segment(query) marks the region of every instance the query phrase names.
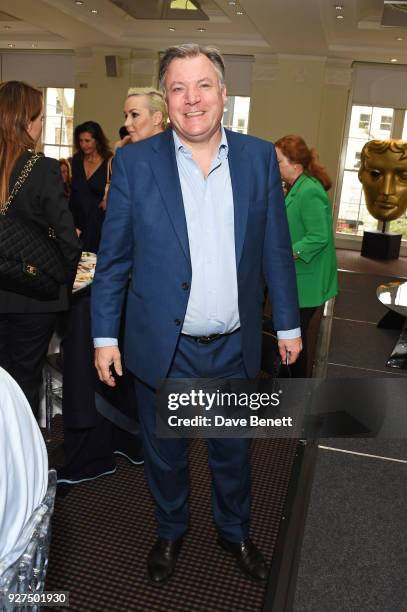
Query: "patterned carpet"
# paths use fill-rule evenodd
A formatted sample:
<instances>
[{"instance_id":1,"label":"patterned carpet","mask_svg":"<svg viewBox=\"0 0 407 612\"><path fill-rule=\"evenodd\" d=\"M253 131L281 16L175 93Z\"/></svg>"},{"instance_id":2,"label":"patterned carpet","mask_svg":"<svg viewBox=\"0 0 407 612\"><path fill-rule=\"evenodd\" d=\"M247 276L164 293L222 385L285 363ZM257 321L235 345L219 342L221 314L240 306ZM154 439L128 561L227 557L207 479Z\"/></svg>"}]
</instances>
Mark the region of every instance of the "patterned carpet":
<instances>
[{"instance_id":1,"label":"patterned carpet","mask_svg":"<svg viewBox=\"0 0 407 612\"><path fill-rule=\"evenodd\" d=\"M52 540L46 589L52 591L66 590L70 592L69 611L200 612L254 612L262 610L266 587L252 582L242 577L231 557L217 546L215 529L212 522L210 506L210 484L205 443L200 440L193 440L190 451L191 483L191 526L183 545L173 579L164 587L154 587L147 581L145 563L146 557L156 537L151 500L144 478L142 467L133 466L123 458L118 458L116 474L91 482L74 486L66 497L57 497L54 516ZM296 440L263 440L254 440L252 447L252 517L251 536L271 563L297 444ZM60 439L60 417L55 417L56 427L54 441Z\"/></svg>"}]
</instances>

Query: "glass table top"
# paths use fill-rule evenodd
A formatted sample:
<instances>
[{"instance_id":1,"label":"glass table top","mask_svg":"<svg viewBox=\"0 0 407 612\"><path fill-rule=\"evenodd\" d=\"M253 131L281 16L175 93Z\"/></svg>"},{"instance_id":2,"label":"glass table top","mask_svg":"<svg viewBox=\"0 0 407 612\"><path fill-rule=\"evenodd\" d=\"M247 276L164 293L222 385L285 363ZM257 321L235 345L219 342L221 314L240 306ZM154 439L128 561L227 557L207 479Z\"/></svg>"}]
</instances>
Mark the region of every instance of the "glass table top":
<instances>
[{"instance_id":1,"label":"glass table top","mask_svg":"<svg viewBox=\"0 0 407 612\"><path fill-rule=\"evenodd\" d=\"M407 317L407 281L396 281L377 286L377 296L380 302L390 310Z\"/></svg>"}]
</instances>

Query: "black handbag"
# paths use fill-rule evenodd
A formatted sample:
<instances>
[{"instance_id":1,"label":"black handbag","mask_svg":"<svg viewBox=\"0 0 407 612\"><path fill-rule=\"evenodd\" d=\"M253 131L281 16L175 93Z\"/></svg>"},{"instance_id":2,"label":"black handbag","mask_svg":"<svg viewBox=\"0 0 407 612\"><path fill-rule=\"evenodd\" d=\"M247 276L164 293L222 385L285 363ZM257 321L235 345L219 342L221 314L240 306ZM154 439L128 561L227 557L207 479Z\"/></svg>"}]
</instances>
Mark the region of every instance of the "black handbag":
<instances>
[{"instance_id":1,"label":"black handbag","mask_svg":"<svg viewBox=\"0 0 407 612\"><path fill-rule=\"evenodd\" d=\"M35 225L22 220L15 214L6 214L13 199L30 173L40 156L34 154L26 163L17 180L6 203L0 209L0 288L40 300L52 300L58 298L61 285L66 284L66 273L61 253L55 238L54 230L50 227L47 234Z\"/></svg>"}]
</instances>

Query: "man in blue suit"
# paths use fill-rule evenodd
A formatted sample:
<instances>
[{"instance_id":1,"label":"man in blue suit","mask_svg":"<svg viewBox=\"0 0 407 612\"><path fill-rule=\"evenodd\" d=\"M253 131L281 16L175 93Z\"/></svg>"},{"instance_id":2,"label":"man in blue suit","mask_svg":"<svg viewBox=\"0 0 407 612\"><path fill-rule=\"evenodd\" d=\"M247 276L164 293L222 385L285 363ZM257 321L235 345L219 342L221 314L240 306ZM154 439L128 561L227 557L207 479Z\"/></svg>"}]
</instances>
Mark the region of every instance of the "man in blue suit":
<instances>
[{"instance_id":1,"label":"man in blue suit","mask_svg":"<svg viewBox=\"0 0 407 612\"><path fill-rule=\"evenodd\" d=\"M296 281L280 176L273 146L265 141L224 130L221 125L226 96L223 59L217 50L191 44L168 48L160 63L160 80L167 100L171 126L165 133L119 150L116 156L107 212L92 293L92 316L96 366L101 381L114 386L113 367L118 375L122 374L121 358L116 341L128 276L131 271L124 350L126 365L134 374L145 457L146 476L155 501L158 537L147 559L148 576L154 584L162 584L171 577L189 521L187 444L185 439L161 439L155 435L155 390L163 378L254 378L260 367L262 327L263 277L268 285L281 358L293 364L301 349ZM248 439L209 439L208 448L213 480L213 511L220 546L234 556L241 570L252 579L265 580L267 573L264 557L249 538L250 484L249 443Z\"/></svg>"}]
</instances>

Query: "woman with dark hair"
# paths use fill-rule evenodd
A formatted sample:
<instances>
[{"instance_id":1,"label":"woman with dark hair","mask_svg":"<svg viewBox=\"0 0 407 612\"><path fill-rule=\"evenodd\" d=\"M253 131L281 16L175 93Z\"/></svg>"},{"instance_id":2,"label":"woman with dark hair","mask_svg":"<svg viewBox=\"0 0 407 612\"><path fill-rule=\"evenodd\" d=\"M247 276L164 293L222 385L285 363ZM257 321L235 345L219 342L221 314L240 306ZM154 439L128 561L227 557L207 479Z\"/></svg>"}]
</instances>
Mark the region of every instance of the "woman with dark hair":
<instances>
[{"instance_id":1,"label":"woman with dark hair","mask_svg":"<svg viewBox=\"0 0 407 612\"><path fill-rule=\"evenodd\" d=\"M82 242L83 251L90 251L95 253L98 251L106 204L105 197L106 186L110 180L112 151L99 123L88 121L77 126L74 132L74 138L75 154L72 161L72 184L70 202L70 207L74 216L75 226Z\"/></svg>"},{"instance_id":2,"label":"woman with dark hair","mask_svg":"<svg viewBox=\"0 0 407 612\"><path fill-rule=\"evenodd\" d=\"M297 135L288 135L278 140L275 144L281 176L287 186L286 203L288 220L296 269L301 321L301 329L303 341L303 350L297 362L290 367L293 377L311 377L316 336L316 331L312 337L308 332L312 320L317 320L322 314L324 303L337 294L337 265L333 234L331 205L326 192L331 186L331 181L326 171L320 164L315 149L309 149L304 140Z\"/></svg>"},{"instance_id":3,"label":"woman with dark hair","mask_svg":"<svg viewBox=\"0 0 407 612\"><path fill-rule=\"evenodd\" d=\"M61 285L58 298L50 300L35 299L11 290L7 281L1 282L0 297L0 366L7 370L18 383L24 392L36 417L38 416L39 400L39 391L42 381L42 371L49 342L54 329L58 312L69 309L68 294L74 279L79 252L79 245L65 195L58 161L42 156L31 163L31 170L8 207L6 202L22 172L23 168L27 169L42 130L43 101L41 92L27 84L15 80L0 84L0 209L9 216L36 228L48 236L52 227L62 255L66 272L66 285Z\"/></svg>"}]
</instances>

